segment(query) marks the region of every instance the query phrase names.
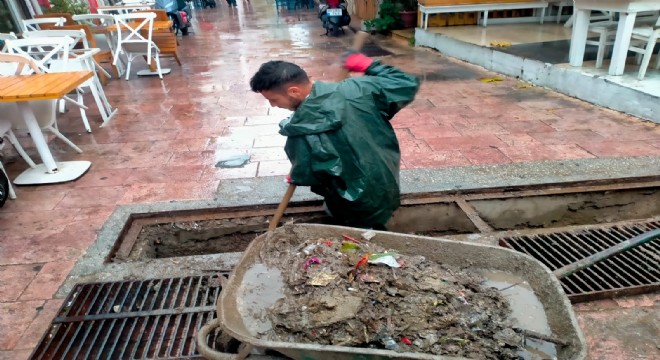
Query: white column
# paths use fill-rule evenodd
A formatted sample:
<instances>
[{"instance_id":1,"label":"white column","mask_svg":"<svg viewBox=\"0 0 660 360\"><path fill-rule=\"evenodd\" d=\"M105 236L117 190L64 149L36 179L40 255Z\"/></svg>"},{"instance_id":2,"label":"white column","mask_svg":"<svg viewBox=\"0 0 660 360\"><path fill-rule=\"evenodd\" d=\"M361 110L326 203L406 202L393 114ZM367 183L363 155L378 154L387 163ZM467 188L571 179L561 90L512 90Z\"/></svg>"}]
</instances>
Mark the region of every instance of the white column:
<instances>
[{"instance_id":1,"label":"white column","mask_svg":"<svg viewBox=\"0 0 660 360\"><path fill-rule=\"evenodd\" d=\"M620 13L616 37L613 50L611 63L609 70L609 75L622 75L624 71L627 55L631 39L631 36L635 21L636 16L636 12L630 13Z\"/></svg>"},{"instance_id":2,"label":"white column","mask_svg":"<svg viewBox=\"0 0 660 360\"><path fill-rule=\"evenodd\" d=\"M570 47L569 58L570 65L578 67L582 66L583 62L586 43L591 10L577 9L574 14L575 16L575 22L573 27Z\"/></svg>"}]
</instances>

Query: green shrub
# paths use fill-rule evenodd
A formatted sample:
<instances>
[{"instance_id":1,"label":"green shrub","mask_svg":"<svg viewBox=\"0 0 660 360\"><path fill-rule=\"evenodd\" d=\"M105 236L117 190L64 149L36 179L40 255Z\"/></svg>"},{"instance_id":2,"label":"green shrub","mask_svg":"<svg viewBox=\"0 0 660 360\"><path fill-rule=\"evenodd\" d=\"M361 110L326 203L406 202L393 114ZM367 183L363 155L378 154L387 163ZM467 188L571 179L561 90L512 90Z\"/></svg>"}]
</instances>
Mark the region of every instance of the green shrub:
<instances>
[{"instance_id":1,"label":"green shrub","mask_svg":"<svg viewBox=\"0 0 660 360\"><path fill-rule=\"evenodd\" d=\"M365 26L370 30L375 30L381 32L386 32L397 28L401 26L400 15L401 7L397 4L390 0L384 0L381 4L378 13L379 17L369 20L365 20Z\"/></svg>"},{"instance_id":2,"label":"green shrub","mask_svg":"<svg viewBox=\"0 0 660 360\"><path fill-rule=\"evenodd\" d=\"M73 15L84 14L88 14L90 11L87 2L83 0L50 0L51 8L49 9L44 9L44 13L69 13Z\"/></svg>"}]
</instances>

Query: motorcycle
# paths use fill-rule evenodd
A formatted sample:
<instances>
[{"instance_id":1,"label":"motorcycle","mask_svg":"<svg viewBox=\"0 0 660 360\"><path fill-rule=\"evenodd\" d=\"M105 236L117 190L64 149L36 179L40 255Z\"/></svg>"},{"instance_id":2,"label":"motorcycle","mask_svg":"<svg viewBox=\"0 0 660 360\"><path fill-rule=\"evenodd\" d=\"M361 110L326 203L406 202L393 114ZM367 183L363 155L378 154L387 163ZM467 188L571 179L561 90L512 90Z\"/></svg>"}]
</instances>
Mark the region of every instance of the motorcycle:
<instances>
[{"instance_id":1,"label":"motorcycle","mask_svg":"<svg viewBox=\"0 0 660 360\"><path fill-rule=\"evenodd\" d=\"M343 27L350 25L351 18L348 12L345 2L336 0L328 0L327 3L320 6L318 15L322 22L323 27L326 31L325 35L332 33L333 36L337 36L340 31L344 33Z\"/></svg>"},{"instance_id":2,"label":"motorcycle","mask_svg":"<svg viewBox=\"0 0 660 360\"><path fill-rule=\"evenodd\" d=\"M190 22L192 13L188 4L183 0L156 0L155 5L155 9L164 9L169 17L173 22L173 26L176 35L180 30L183 36L187 35L191 24Z\"/></svg>"}]
</instances>

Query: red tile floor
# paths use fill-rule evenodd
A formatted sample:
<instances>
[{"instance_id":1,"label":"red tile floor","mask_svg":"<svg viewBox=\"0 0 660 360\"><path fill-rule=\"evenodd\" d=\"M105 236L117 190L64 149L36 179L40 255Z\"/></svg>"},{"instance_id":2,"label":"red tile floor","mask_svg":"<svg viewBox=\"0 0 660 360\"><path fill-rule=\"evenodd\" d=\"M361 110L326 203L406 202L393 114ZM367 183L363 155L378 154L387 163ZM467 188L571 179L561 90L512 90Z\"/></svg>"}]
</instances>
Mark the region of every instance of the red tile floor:
<instances>
[{"instance_id":1,"label":"red tile floor","mask_svg":"<svg viewBox=\"0 0 660 360\"><path fill-rule=\"evenodd\" d=\"M181 68L169 59L161 62L173 71L163 79L131 77L130 81L112 79L105 89L110 101L121 110L106 128L99 128L100 118L90 110L93 133L85 133L78 111L70 111L59 119L60 130L85 151L76 154L55 138L49 144L57 160L90 160L93 164L89 172L76 181L57 185L17 187L18 199L0 208L0 359L26 359L63 301L52 297L78 258L95 239L96 234L117 205L210 198L224 179L263 176L282 176L289 166L282 149L284 139L277 134L277 124L285 113L271 108L261 96L250 92L248 82L261 63L270 59L292 60L304 67L315 80L335 80L340 56L351 41L351 33L335 39L319 35L324 33L314 11L284 12L278 17L270 0L241 1L237 9L220 2L218 8L195 11L195 33L180 39ZM497 75L426 50L412 48L381 37L377 41L396 53L382 60L420 76L424 81L416 100L393 120L402 148L402 168L407 169L605 157L660 156L660 125L597 107L502 76L502 81L483 82ZM581 304L575 307L590 344L590 359L660 359L657 346L659 294ZM239 169L216 169L216 155L241 150L251 155L250 163ZM11 154L3 159L12 179L27 167L22 160ZM39 159L25 134L21 139L35 159ZM657 334L649 340L638 334ZM134 72L146 66L137 63ZM615 330L624 325L625 334Z\"/></svg>"}]
</instances>

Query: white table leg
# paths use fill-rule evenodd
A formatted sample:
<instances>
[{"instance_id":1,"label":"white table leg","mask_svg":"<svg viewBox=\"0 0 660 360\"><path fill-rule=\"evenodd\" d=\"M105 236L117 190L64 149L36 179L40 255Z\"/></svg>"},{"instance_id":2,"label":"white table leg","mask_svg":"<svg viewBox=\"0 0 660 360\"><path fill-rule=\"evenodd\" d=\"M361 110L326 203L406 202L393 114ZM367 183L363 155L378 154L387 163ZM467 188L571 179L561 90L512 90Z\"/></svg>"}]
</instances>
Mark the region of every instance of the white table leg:
<instances>
[{"instance_id":1,"label":"white table leg","mask_svg":"<svg viewBox=\"0 0 660 360\"><path fill-rule=\"evenodd\" d=\"M488 14L488 10L486 10L485 12L484 10L483 26L486 27L487 27Z\"/></svg>"},{"instance_id":2,"label":"white table leg","mask_svg":"<svg viewBox=\"0 0 660 360\"><path fill-rule=\"evenodd\" d=\"M37 164L35 168L30 168L21 173L14 181L14 184L19 185L42 184L57 183L75 180L84 174L91 167L91 162L87 161L69 161L56 163L49 149L45 139L33 112L29 102L25 101L16 103L42 160L44 164ZM49 100L54 102L57 100Z\"/></svg>"},{"instance_id":3,"label":"white table leg","mask_svg":"<svg viewBox=\"0 0 660 360\"><path fill-rule=\"evenodd\" d=\"M570 47L569 58L570 65L578 67L582 66L583 62L590 18L591 10L578 9L575 13L575 23L573 27Z\"/></svg>"},{"instance_id":4,"label":"white table leg","mask_svg":"<svg viewBox=\"0 0 660 360\"><path fill-rule=\"evenodd\" d=\"M614 44L611 62L609 70L609 75L622 75L624 71L628 51L631 39L631 36L635 21L636 15L635 11L630 13L620 13L616 36Z\"/></svg>"},{"instance_id":5,"label":"white table leg","mask_svg":"<svg viewBox=\"0 0 660 360\"><path fill-rule=\"evenodd\" d=\"M55 173L57 170L57 166L49 149L37 120L28 102L16 102L27 127L31 137L44 164L48 173Z\"/></svg>"}]
</instances>

